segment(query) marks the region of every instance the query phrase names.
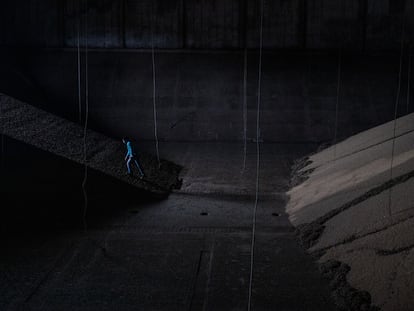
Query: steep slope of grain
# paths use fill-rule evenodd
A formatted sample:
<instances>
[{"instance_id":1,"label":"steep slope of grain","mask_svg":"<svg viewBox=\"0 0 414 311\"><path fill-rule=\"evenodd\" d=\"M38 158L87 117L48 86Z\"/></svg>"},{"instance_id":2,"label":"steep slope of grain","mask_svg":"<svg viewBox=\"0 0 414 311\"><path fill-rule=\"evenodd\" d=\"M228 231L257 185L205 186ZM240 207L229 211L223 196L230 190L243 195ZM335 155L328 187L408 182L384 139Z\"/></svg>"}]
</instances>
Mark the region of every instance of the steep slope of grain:
<instances>
[{"instance_id":1,"label":"steep slope of grain","mask_svg":"<svg viewBox=\"0 0 414 311\"><path fill-rule=\"evenodd\" d=\"M311 156L306 159L300 169L296 170L294 178L303 181L288 192L290 199L287 208L291 221L297 228L302 243L309 251L317 256L322 266L334 262L339 262L351 267L346 277L347 281L354 289L370 292L373 304L384 310L412 310L414 286L414 127L414 113L397 120L394 139L394 121L361 133Z\"/></svg>"}]
</instances>

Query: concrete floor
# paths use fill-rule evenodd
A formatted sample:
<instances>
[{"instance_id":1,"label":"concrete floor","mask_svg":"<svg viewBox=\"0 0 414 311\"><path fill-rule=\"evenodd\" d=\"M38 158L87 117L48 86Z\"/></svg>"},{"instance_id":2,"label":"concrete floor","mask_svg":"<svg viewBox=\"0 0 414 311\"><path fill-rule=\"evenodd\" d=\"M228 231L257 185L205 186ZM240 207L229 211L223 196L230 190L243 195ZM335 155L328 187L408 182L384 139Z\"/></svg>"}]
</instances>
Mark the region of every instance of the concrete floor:
<instances>
[{"instance_id":1,"label":"concrete floor","mask_svg":"<svg viewBox=\"0 0 414 311\"><path fill-rule=\"evenodd\" d=\"M5 241L0 263L0 310L227 310L247 310L250 263L250 247L255 188L255 146L249 144L246 171L242 174L243 150L242 145L209 143L199 144L160 144L161 155L187 167L182 174L184 181L182 189L163 201L149 201L138 203L120 203L112 217L92 223L86 233L78 228L52 234L23 233ZM290 145L263 145L260 177L260 198L257 213L257 224L252 301L252 310L335 310L331 303L329 289L312 260L297 243L292 227L285 213L285 208L291 161L309 151L309 147ZM151 151L152 145L142 145L142 149Z\"/></svg>"}]
</instances>

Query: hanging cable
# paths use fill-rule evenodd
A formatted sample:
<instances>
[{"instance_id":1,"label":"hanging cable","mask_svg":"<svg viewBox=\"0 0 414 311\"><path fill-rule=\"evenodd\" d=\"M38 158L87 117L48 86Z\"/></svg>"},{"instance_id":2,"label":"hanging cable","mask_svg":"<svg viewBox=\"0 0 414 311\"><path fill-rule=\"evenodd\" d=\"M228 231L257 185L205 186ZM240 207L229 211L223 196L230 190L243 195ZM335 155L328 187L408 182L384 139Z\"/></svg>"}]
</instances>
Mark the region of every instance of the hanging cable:
<instances>
[{"instance_id":1,"label":"hanging cable","mask_svg":"<svg viewBox=\"0 0 414 311\"><path fill-rule=\"evenodd\" d=\"M82 108L81 87L81 60L80 41L81 21L81 0L78 1L79 9L78 17L77 34L77 67L78 87L78 121L80 125L82 121Z\"/></svg>"},{"instance_id":2,"label":"hanging cable","mask_svg":"<svg viewBox=\"0 0 414 311\"><path fill-rule=\"evenodd\" d=\"M157 128L157 118L156 97L156 66L155 59L154 38L154 2L152 5L151 30L151 46L152 62L153 84L153 95L152 93L153 100L153 104L154 126L154 131L155 143L157 158L159 168L161 165L159 151L158 129Z\"/></svg>"},{"instance_id":3,"label":"hanging cable","mask_svg":"<svg viewBox=\"0 0 414 311\"><path fill-rule=\"evenodd\" d=\"M340 48L338 54L338 60L337 81L337 89L336 100L335 115L334 136L333 144L334 146L334 154L333 161L336 161L337 151L337 145L336 147L337 142L338 130L339 110L340 99L341 81L342 61L342 48Z\"/></svg>"},{"instance_id":4,"label":"hanging cable","mask_svg":"<svg viewBox=\"0 0 414 311\"><path fill-rule=\"evenodd\" d=\"M244 173L246 169L247 153L247 115L248 111L247 106L247 88L248 66L248 60L247 37L247 25L246 27L248 15L247 10L248 6L247 4L247 0L243 0L242 4L244 15L243 31L244 39L244 46L243 69L243 92L242 97L243 97L242 101L243 107L243 162L242 173Z\"/></svg>"},{"instance_id":5,"label":"hanging cable","mask_svg":"<svg viewBox=\"0 0 414 311\"><path fill-rule=\"evenodd\" d=\"M410 101L411 89L411 83L412 59L412 45L410 45L409 51L409 55L408 72L408 76L407 91L407 95L406 110L407 115L409 112Z\"/></svg>"},{"instance_id":6,"label":"hanging cable","mask_svg":"<svg viewBox=\"0 0 414 311\"><path fill-rule=\"evenodd\" d=\"M243 75L243 126L243 140L244 144L243 163L243 167L242 171L244 172L246 168L247 152L247 48L245 48L244 51L244 62L243 68L244 66Z\"/></svg>"},{"instance_id":7,"label":"hanging cable","mask_svg":"<svg viewBox=\"0 0 414 311\"><path fill-rule=\"evenodd\" d=\"M3 100L5 99L0 98L0 107L1 131L1 157L0 170L2 174L1 174L3 177L4 161L4 157L5 159L4 152L5 146L4 137L4 133L5 129L3 111Z\"/></svg>"},{"instance_id":8,"label":"hanging cable","mask_svg":"<svg viewBox=\"0 0 414 311\"><path fill-rule=\"evenodd\" d=\"M87 149L87 134L89 111L89 94L88 71L88 5L87 0L85 0L85 117L83 139L83 151L84 173L84 178L82 183L82 187L84 198L83 224L85 232L88 229L86 216L87 216L88 203L88 199L86 186L88 177Z\"/></svg>"},{"instance_id":9,"label":"hanging cable","mask_svg":"<svg viewBox=\"0 0 414 311\"><path fill-rule=\"evenodd\" d=\"M393 178L393 171L395 151L396 130L397 126L398 108L401 90L402 74L403 61L404 51L405 29L405 13L403 13L402 31L401 42L401 49L399 66L399 70L398 85L395 105L394 114L393 132L392 141L392 149L390 165L390 182ZM392 213L391 209L392 199L392 191L393 187L390 187L389 191L388 206L388 212L390 217Z\"/></svg>"},{"instance_id":10,"label":"hanging cable","mask_svg":"<svg viewBox=\"0 0 414 311\"><path fill-rule=\"evenodd\" d=\"M244 148L243 165L243 169L242 171L244 172L246 168L247 150L247 76L248 72L247 67L247 47L245 47L244 52L243 81L243 134Z\"/></svg>"},{"instance_id":11,"label":"hanging cable","mask_svg":"<svg viewBox=\"0 0 414 311\"><path fill-rule=\"evenodd\" d=\"M248 298L248 311L252 310L251 309L252 301L252 289L253 279L254 265L254 261L255 239L257 211L258 204L259 190L259 185L260 153L260 145L259 141L260 137L260 114L261 92L262 66L262 60L263 38L263 26L264 4L264 0L260 0L260 31L259 54L258 77L257 109L256 128L256 189L253 216L252 233L251 246L250 271L249 283Z\"/></svg>"}]
</instances>

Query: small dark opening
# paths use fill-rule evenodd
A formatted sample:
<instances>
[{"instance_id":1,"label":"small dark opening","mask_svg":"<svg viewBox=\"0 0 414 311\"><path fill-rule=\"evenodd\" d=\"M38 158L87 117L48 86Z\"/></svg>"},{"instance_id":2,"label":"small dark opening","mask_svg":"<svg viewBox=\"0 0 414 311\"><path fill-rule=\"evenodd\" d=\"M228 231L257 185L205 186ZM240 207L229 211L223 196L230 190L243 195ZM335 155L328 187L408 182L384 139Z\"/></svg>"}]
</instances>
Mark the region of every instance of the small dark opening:
<instances>
[{"instance_id":1,"label":"small dark opening","mask_svg":"<svg viewBox=\"0 0 414 311\"><path fill-rule=\"evenodd\" d=\"M276 217L280 217L280 214L278 213L272 213L272 216Z\"/></svg>"},{"instance_id":2,"label":"small dark opening","mask_svg":"<svg viewBox=\"0 0 414 311\"><path fill-rule=\"evenodd\" d=\"M209 214L206 212L201 212L200 215L202 216L206 216Z\"/></svg>"}]
</instances>

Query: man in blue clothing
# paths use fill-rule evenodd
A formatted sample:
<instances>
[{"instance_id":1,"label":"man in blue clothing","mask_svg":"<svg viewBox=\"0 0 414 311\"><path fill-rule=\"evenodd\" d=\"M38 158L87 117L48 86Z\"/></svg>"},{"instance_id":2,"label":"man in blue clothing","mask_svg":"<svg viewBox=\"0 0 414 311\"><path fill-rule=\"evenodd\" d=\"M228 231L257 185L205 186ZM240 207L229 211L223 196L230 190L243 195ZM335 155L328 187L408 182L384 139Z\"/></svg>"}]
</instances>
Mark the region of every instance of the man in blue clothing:
<instances>
[{"instance_id":1,"label":"man in blue clothing","mask_svg":"<svg viewBox=\"0 0 414 311\"><path fill-rule=\"evenodd\" d=\"M141 180L144 176L144 174L136 158L136 156L133 150L131 142L129 138L126 137L122 139L123 143L126 145L127 151L125 158L126 163L127 167L128 175L131 176L133 175L131 169L130 164L132 160L135 164L140 174L140 176Z\"/></svg>"}]
</instances>

